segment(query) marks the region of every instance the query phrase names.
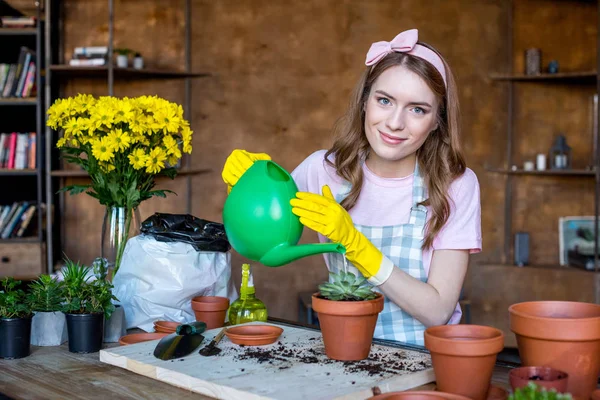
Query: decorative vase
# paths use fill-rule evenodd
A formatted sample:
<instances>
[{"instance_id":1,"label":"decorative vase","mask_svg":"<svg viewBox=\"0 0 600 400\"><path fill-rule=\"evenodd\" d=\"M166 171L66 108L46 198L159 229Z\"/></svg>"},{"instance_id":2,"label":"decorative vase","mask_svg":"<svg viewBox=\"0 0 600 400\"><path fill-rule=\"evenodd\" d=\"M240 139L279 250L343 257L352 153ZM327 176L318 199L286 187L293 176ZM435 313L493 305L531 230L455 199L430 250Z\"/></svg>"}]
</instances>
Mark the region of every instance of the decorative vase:
<instances>
[{"instance_id":1,"label":"decorative vase","mask_svg":"<svg viewBox=\"0 0 600 400\"><path fill-rule=\"evenodd\" d=\"M192 308L195 315L196 321L200 321L205 322L207 326L206 329L208 330L224 326L226 314L229 307L229 299L225 297L215 296L197 296L191 299Z\"/></svg>"},{"instance_id":2,"label":"decorative vase","mask_svg":"<svg viewBox=\"0 0 600 400\"><path fill-rule=\"evenodd\" d=\"M546 366L566 372L568 376L567 391L575 397L588 400L597 385L597 380L600 373L600 305L591 303L566 301L532 301L513 304L509 308L511 331L515 333L520 357L523 366Z\"/></svg>"},{"instance_id":3,"label":"decorative vase","mask_svg":"<svg viewBox=\"0 0 600 400\"><path fill-rule=\"evenodd\" d=\"M114 275L118 271L128 238L138 235L140 227L140 217L138 209L129 209L125 207L107 207L105 214L102 228L101 245L101 257L107 259L108 263L108 279L111 280Z\"/></svg>"},{"instance_id":4,"label":"decorative vase","mask_svg":"<svg viewBox=\"0 0 600 400\"><path fill-rule=\"evenodd\" d=\"M54 312L35 312L35 313L32 319L31 334L31 345L38 346L58 346L67 341L67 331L65 315L63 312L58 311Z\"/></svg>"},{"instance_id":5,"label":"decorative vase","mask_svg":"<svg viewBox=\"0 0 600 400\"><path fill-rule=\"evenodd\" d=\"M365 359L369 356L378 315L383 310L384 302L383 296L378 292L376 299L361 301L334 301L319 297L319 293L313 293L312 298L312 305L315 312L317 312L327 358L345 361L356 361Z\"/></svg>"},{"instance_id":6,"label":"decorative vase","mask_svg":"<svg viewBox=\"0 0 600 400\"><path fill-rule=\"evenodd\" d=\"M430 351L432 363L436 379L437 389L443 392L458 394L474 400L483 400L487 398L494 367L498 353L504 348L504 335L502 331L493 327L474 325L440 325L427 328L424 334L424 345Z\"/></svg>"}]
</instances>

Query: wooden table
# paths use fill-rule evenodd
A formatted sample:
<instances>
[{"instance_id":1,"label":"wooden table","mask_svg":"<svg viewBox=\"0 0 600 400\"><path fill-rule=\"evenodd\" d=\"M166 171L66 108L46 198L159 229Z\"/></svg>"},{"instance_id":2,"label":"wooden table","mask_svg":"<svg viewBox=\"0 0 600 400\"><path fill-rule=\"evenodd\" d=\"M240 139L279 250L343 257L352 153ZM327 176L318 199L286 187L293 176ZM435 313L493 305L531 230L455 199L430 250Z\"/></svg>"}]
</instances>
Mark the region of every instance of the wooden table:
<instances>
[{"instance_id":1,"label":"wooden table","mask_svg":"<svg viewBox=\"0 0 600 400\"><path fill-rule=\"evenodd\" d=\"M25 358L14 360L0 360L0 393L15 399L88 399L108 398L129 399L157 399L174 398L183 400L188 399L211 399L208 397L187 391L165 383L139 375L129 371L99 362L99 353L85 354L77 354L68 352L68 343L55 347L31 347L31 355ZM497 363L492 381L499 386L508 389L507 378L508 365ZM428 384L417 389L433 389L436 385ZM104 344L105 348L117 346L119 344ZM285 321L285 323L295 326L304 325Z\"/></svg>"}]
</instances>

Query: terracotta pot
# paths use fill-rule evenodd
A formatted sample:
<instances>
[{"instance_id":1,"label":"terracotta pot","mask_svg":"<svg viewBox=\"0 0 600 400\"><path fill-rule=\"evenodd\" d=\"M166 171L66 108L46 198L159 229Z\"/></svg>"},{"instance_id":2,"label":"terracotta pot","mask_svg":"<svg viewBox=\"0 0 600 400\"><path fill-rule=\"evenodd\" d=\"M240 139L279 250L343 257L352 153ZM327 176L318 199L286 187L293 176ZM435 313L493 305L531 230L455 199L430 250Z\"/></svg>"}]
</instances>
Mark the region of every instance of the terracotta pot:
<instances>
[{"instance_id":1,"label":"terracotta pot","mask_svg":"<svg viewBox=\"0 0 600 400\"><path fill-rule=\"evenodd\" d=\"M192 299L191 304L195 315L196 321L200 321L205 322L207 326L206 330L217 328L224 326L226 313L229 307L229 299L225 297L213 296L197 296Z\"/></svg>"},{"instance_id":2,"label":"terracotta pot","mask_svg":"<svg viewBox=\"0 0 600 400\"><path fill-rule=\"evenodd\" d=\"M181 325L182 324L178 322L168 321L154 321L154 328L156 332L169 333L174 333L176 330L177 326Z\"/></svg>"},{"instance_id":3,"label":"terracotta pot","mask_svg":"<svg viewBox=\"0 0 600 400\"><path fill-rule=\"evenodd\" d=\"M253 346L267 345L268 344L274 343L283 332L283 328L269 325L258 324L254 325L244 325L228 328L225 332L225 334L232 343L240 345Z\"/></svg>"},{"instance_id":4,"label":"terracotta pot","mask_svg":"<svg viewBox=\"0 0 600 400\"><path fill-rule=\"evenodd\" d=\"M323 338L326 355L332 359L348 361L355 360L361 360L367 358L370 352L374 332L379 312L383 310L383 297L379 292L376 299L365 301L333 301L318 297L319 293L313 293L312 298L312 307L317 314Z\"/></svg>"},{"instance_id":5,"label":"terracotta pot","mask_svg":"<svg viewBox=\"0 0 600 400\"><path fill-rule=\"evenodd\" d=\"M515 333L521 361L524 366L548 366L565 372L569 375L567 391L577 398L588 399L595 388L600 370L600 305L580 302L556 301L535 301L514 304L509 307L510 319L510 329Z\"/></svg>"},{"instance_id":6,"label":"terracotta pot","mask_svg":"<svg viewBox=\"0 0 600 400\"><path fill-rule=\"evenodd\" d=\"M153 332L155 333L136 333L123 336L119 339L119 345L127 345L134 344L147 341L157 340L162 338L168 335L168 333L159 333Z\"/></svg>"},{"instance_id":7,"label":"terracotta pot","mask_svg":"<svg viewBox=\"0 0 600 400\"><path fill-rule=\"evenodd\" d=\"M567 392L568 376L566 372L547 367L526 366L524 367L516 368L509 371L509 381L513 390L520 388L526 387L530 381L541 387L548 389L555 389L559 393L563 393Z\"/></svg>"},{"instance_id":8,"label":"terracotta pot","mask_svg":"<svg viewBox=\"0 0 600 400\"><path fill-rule=\"evenodd\" d=\"M592 400L600 400L600 389L595 390L592 394L591 397Z\"/></svg>"},{"instance_id":9,"label":"terracotta pot","mask_svg":"<svg viewBox=\"0 0 600 400\"><path fill-rule=\"evenodd\" d=\"M402 392L392 392L380 394L369 398L366 400L469 400L468 398L463 396L454 394L435 391L406 391Z\"/></svg>"},{"instance_id":10,"label":"terracotta pot","mask_svg":"<svg viewBox=\"0 0 600 400\"><path fill-rule=\"evenodd\" d=\"M497 354L504 348L504 335L502 331L493 327L474 325L442 325L427 328L424 334L425 346L430 352L436 380L436 386L440 391L462 395L475 400L485 400L489 389Z\"/></svg>"}]
</instances>

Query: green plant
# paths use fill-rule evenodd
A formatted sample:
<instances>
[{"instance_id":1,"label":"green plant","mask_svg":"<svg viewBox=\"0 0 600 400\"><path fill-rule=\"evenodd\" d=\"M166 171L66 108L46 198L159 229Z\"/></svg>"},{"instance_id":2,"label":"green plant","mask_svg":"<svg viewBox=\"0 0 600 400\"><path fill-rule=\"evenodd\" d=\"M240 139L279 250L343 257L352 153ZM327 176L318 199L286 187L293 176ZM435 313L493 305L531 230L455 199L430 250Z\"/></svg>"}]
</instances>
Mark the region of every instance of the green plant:
<instances>
[{"instance_id":1,"label":"green plant","mask_svg":"<svg viewBox=\"0 0 600 400\"><path fill-rule=\"evenodd\" d=\"M118 300L112 293L113 285L108 281L104 279L97 279L90 281L92 268L81 264L79 261L76 263L65 257L65 267L63 271L65 290L65 303L63 306L62 311L66 313L75 313L79 314L90 313L103 313L108 320L115 308L111 300Z\"/></svg>"},{"instance_id":2,"label":"green plant","mask_svg":"<svg viewBox=\"0 0 600 400\"><path fill-rule=\"evenodd\" d=\"M567 393L558 393L555 389L547 390L546 388L538 387L534 382L529 382L527 386L523 388L517 388L514 392L509 395L508 400L572 400L571 394Z\"/></svg>"},{"instance_id":3,"label":"green plant","mask_svg":"<svg viewBox=\"0 0 600 400\"><path fill-rule=\"evenodd\" d=\"M376 298L377 293L372 291L373 287L367 281L364 277L355 275L351 272L340 271L338 274L329 272L330 277L332 282L323 283L319 285L320 295L328 300L339 301L353 301L370 300Z\"/></svg>"},{"instance_id":4,"label":"green plant","mask_svg":"<svg viewBox=\"0 0 600 400\"><path fill-rule=\"evenodd\" d=\"M48 275L41 275L38 279L29 285L30 290L26 300L32 311L49 312L62 311L62 303L64 299L64 283L59 281L56 277L54 278Z\"/></svg>"},{"instance_id":5,"label":"green plant","mask_svg":"<svg viewBox=\"0 0 600 400\"><path fill-rule=\"evenodd\" d=\"M114 52L120 55L128 55L132 53L134 53L134 51L130 49L126 48L116 48L115 47Z\"/></svg>"},{"instance_id":6,"label":"green plant","mask_svg":"<svg viewBox=\"0 0 600 400\"><path fill-rule=\"evenodd\" d=\"M31 315L31 311L26 302L26 295L24 291L18 287L22 282L11 277L5 277L0 284L0 318L10 319L13 318L24 318Z\"/></svg>"}]
</instances>

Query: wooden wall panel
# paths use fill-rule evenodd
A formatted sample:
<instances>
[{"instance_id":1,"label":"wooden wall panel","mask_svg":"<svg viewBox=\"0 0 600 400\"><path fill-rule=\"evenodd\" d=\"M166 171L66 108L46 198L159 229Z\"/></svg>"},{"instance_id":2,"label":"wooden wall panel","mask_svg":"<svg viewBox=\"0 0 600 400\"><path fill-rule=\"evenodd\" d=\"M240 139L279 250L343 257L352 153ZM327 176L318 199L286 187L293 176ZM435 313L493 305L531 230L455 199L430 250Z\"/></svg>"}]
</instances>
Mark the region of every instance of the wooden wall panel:
<instances>
[{"instance_id":1,"label":"wooden wall panel","mask_svg":"<svg viewBox=\"0 0 600 400\"><path fill-rule=\"evenodd\" d=\"M306 1L260 0L193 0L192 63L194 70L210 72L213 77L193 80L192 125L195 132L192 164L197 168L211 168L213 173L192 177L193 215L219 222L226 193L220 174L227 155L236 147L271 154L275 160L290 171L312 152L331 145L331 126L343 112L355 81L364 67L364 57L372 41L391 39L402 30L417 27L423 39L438 48L449 60L459 85L463 122L463 141L469 165L479 177L483 208L484 251L473 260L496 260L502 253L503 223L502 217L504 177L486 172L483 165L495 166L503 162L506 125L506 84L490 82L489 73L506 69L507 42L505 36L507 25L507 2L500 0L480 2L434 0L425 7L418 1L310 0ZM117 0L115 8L116 45L143 50L147 65L178 68L183 66L183 2L160 0L139 1ZM272 316L294 318L297 314L297 292L313 290L327 276L321 256L312 256L279 268L269 268L253 263L258 296L266 302ZM69 198L65 211L67 250L70 257L88 262L94 255L94 245L99 250L99 235L103 210L89 198ZM96 0L65 0L65 54L76 46L102 44L107 40L105 2ZM183 101L183 90L179 81L119 84L116 95L159 94L175 101ZM142 205L144 215L160 209L185 212L184 192L182 188L179 196ZM238 284L242 258L233 254L233 278ZM74 216L84 214L92 226L83 227ZM316 235L306 230L302 242L316 241ZM72 95L83 88L74 82L67 88ZM83 89L93 90L88 84Z\"/></svg>"}]
</instances>

